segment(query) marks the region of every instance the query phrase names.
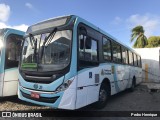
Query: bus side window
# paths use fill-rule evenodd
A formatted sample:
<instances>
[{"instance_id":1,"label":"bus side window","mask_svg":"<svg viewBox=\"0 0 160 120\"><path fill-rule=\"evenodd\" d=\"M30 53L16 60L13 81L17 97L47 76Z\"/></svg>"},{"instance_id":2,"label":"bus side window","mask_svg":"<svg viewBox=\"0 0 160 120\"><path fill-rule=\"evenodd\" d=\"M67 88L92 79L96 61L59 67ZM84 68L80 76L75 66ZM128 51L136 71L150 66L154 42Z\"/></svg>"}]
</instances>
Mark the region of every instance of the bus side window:
<instances>
[{"instance_id":1,"label":"bus side window","mask_svg":"<svg viewBox=\"0 0 160 120\"><path fill-rule=\"evenodd\" d=\"M22 40L22 36L13 35L9 35L11 36L8 36L7 41L7 46L6 50L5 54L6 52L5 59L5 67L6 69L16 67L18 67L18 63L20 58L21 44Z\"/></svg>"},{"instance_id":2,"label":"bus side window","mask_svg":"<svg viewBox=\"0 0 160 120\"><path fill-rule=\"evenodd\" d=\"M137 56L138 60L137 58L138 62L138 66L141 67L142 66L141 63L141 57L139 56Z\"/></svg>"},{"instance_id":3,"label":"bus side window","mask_svg":"<svg viewBox=\"0 0 160 120\"><path fill-rule=\"evenodd\" d=\"M103 38L103 57L105 61L111 61L111 41L105 38Z\"/></svg>"},{"instance_id":4,"label":"bus side window","mask_svg":"<svg viewBox=\"0 0 160 120\"><path fill-rule=\"evenodd\" d=\"M84 44L85 46L84 42L86 38L86 36L84 35L79 35L79 59L82 59L83 61L84 57L84 51L85 47Z\"/></svg>"},{"instance_id":5,"label":"bus side window","mask_svg":"<svg viewBox=\"0 0 160 120\"><path fill-rule=\"evenodd\" d=\"M134 61L133 54L130 50L129 53L129 63L130 65L134 65Z\"/></svg>"},{"instance_id":6,"label":"bus side window","mask_svg":"<svg viewBox=\"0 0 160 120\"><path fill-rule=\"evenodd\" d=\"M84 35L80 34L82 35L79 35L79 59L80 67L83 66L92 66L97 65L98 59L98 42L92 38L88 36Z\"/></svg>"},{"instance_id":7,"label":"bus side window","mask_svg":"<svg viewBox=\"0 0 160 120\"><path fill-rule=\"evenodd\" d=\"M140 67L142 67L142 61L140 56Z\"/></svg>"},{"instance_id":8,"label":"bus side window","mask_svg":"<svg viewBox=\"0 0 160 120\"><path fill-rule=\"evenodd\" d=\"M125 47L121 47L122 49L122 63L127 64L128 64L128 51Z\"/></svg>"},{"instance_id":9,"label":"bus side window","mask_svg":"<svg viewBox=\"0 0 160 120\"><path fill-rule=\"evenodd\" d=\"M134 54L134 66L137 66L137 56L138 55Z\"/></svg>"},{"instance_id":10,"label":"bus side window","mask_svg":"<svg viewBox=\"0 0 160 120\"><path fill-rule=\"evenodd\" d=\"M121 46L114 42L112 42L112 49L113 57L113 61L117 63L121 63L122 58L121 55Z\"/></svg>"},{"instance_id":11,"label":"bus side window","mask_svg":"<svg viewBox=\"0 0 160 120\"><path fill-rule=\"evenodd\" d=\"M125 64L127 59L126 54L126 49L124 47L120 47L122 48L122 63Z\"/></svg>"}]
</instances>

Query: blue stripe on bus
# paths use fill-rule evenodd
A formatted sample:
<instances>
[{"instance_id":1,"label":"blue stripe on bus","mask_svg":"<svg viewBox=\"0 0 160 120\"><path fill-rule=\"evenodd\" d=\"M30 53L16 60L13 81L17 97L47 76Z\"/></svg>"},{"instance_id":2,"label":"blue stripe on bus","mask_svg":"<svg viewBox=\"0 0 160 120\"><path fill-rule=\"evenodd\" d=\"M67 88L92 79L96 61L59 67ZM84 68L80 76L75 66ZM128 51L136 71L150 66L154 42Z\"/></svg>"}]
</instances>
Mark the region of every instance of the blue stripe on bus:
<instances>
[{"instance_id":1,"label":"blue stripe on bus","mask_svg":"<svg viewBox=\"0 0 160 120\"><path fill-rule=\"evenodd\" d=\"M73 39L72 40L72 51L71 62L70 71L66 74L65 75L64 81L69 79L77 75L77 39L76 41L77 37L77 32L73 32L72 35ZM73 31L77 31L77 28L78 24L77 19L75 20L75 24L73 30Z\"/></svg>"}]
</instances>

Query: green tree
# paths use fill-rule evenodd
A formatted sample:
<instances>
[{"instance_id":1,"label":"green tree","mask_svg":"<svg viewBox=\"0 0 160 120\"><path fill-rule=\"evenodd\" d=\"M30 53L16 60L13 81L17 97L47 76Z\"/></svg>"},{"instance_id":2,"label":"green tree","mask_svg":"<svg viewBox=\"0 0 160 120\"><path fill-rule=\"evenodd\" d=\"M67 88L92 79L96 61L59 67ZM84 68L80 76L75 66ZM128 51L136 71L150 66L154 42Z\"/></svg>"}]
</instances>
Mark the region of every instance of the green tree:
<instances>
[{"instance_id":1,"label":"green tree","mask_svg":"<svg viewBox=\"0 0 160 120\"><path fill-rule=\"evenodd\" d=\"M148 45L146 46L147 48L156 47L160 47L160 36L152 36L148 38Z\"/></svg>"},{"instance_id":2,"label":"green tree","mask_svg":"<svg viewBox=\"0 0 160 120\"><path fill-rule=\"evenodd\" d=\"M134 43L133 47L136 48L144 48L147 44L147 38L144 34L145 30L144 32L143 26L137 26L133 28L132 31L131 38L131 42L135 42Z\"/></svg>"}]
</instances>

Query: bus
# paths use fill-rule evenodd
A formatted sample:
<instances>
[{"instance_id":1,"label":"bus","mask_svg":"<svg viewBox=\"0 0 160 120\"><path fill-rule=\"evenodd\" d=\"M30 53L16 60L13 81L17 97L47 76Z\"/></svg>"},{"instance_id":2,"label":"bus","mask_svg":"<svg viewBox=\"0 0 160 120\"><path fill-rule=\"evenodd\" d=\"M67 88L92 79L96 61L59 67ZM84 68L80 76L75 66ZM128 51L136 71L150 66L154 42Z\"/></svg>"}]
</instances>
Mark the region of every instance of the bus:
<instances>
[{"instance_id":1,"label":"bus","mask_svg":"<svg viewBox=\"0 0 160 120\"><path fill-rule=\"evenodd\" d=\"M18 64L20 57L21 44L23 39L24 32L18 30L7 28L3 28L5 29L0 29L0 97L3 97L17 95L18 81Z\"/></svg>"},{"instance_id":2,"label":"bus","mask_svg":"<svg viewBox=\"0 0 160 120\"><path fill-rule=\"evenodd\" d=\"M113 37L99 28L92 24L82 18L75 15L69 15L46 20L32 25L28 28L24 37L22 52L22 56L20 61L19 72L19 76L18 95L19 99L36 104L40 105L47 106L54 108L64 109L68 109L72 110L80 108L93 103L98 108L103 108L106 104L109 97L126 89L134 90L136 85L141 82L142 78L141 58L139 54L132 49L123 44Z\"/></svg>"}]
</instances>

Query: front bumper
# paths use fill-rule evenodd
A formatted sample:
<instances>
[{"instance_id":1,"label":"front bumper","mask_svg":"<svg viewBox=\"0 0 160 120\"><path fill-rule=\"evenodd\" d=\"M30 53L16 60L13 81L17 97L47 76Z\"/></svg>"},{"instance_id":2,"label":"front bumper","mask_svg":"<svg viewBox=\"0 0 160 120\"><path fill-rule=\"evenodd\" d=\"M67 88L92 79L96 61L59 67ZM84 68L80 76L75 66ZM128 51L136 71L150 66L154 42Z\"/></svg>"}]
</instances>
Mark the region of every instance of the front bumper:
<instances>
[{"instance_id":1,"label":"front bumper","mask_svg":"<svg viewBox=\"0 0 160 120\"><path fill-rule=\"evenodd\" d=\"M36 104L40 105L47 106L54 108L58 108L60 102L63 95L63 92L56 93L52 92L51 93L47 92L41 92L39 91L40 96L39 99L31 97L31 93L32 91L36 92L37 91L24 89L23 88L22 86L18 86L18 98L24 101L25 101Z\"/></svg>"}]
</instances>

